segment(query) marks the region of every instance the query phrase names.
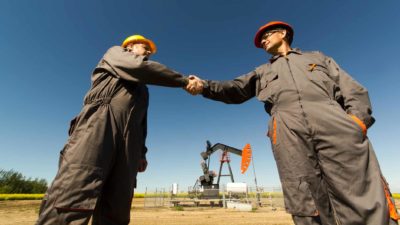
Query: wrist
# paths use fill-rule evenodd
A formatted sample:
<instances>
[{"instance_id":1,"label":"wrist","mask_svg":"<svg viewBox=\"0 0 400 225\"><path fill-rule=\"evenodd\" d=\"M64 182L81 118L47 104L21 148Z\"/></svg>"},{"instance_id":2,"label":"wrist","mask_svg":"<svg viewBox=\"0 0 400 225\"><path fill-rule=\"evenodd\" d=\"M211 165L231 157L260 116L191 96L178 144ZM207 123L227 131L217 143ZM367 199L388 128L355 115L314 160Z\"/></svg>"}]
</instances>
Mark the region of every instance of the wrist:
<instances>
[{"instance_id":1,"label":"wrist","mask_svg":"<svg viewBox=\"0 0 400 225\"><path fill-rule=\"evenodd\" d=\"M203 88L203 92L204 90L204 89L208 89L209 87L208 81L206 80L202 80Z\"/></svg>"},{"instance_id":2,"label":"wrist","mask_svg":"<svg viewBox=\"0 0 400 225\"><path fill-rule=\"evenodd\" d=\"M183 87L186 87L189 83L189 79L190 81L189 77L184 77L183 82Z\"/></svg>"}]
</instances>

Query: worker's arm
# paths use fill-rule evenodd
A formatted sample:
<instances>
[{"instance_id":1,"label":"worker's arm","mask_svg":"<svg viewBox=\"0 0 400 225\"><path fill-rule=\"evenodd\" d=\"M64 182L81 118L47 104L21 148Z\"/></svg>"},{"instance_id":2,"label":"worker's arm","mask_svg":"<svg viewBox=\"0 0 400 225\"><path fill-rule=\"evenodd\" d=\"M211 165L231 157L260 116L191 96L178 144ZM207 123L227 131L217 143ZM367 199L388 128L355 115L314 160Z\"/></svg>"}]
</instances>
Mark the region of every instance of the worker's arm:
<instances>
[{"instance_id":1,"label":"worker's arm","mask_svg":"<svg viewBox=\"0 0 400 225\"><path fill-rule=\"evenodd\" d=\"M248 100L256 95L256 91L258 83L258 76L255 71L249 73L238 77L233 80L229 81L221 81L205 80L205 84L202 93L204 97L215 100L224 102L230 104L239 104Z\"/></svg>"},{"instance_id":2,"label":"worker's arm","mask_svg":"<svg viewBox=\"0 0 400 225\"><path fill-rule=\"evenodd\" d=\"M134 54L119 46L114 46L107 51L96 69L101 68L105 69L114 75L122 79L130 81L163 86L174 87L183 87L187 85L188 81L187 77L186 77L181 74L166 67L166 66L156 62L148 60L143 56L138 56Z\"/></svg>"},{"instance_id":3,"label":"worker's arm","mask_svg":"<svg viewBox=\"0 0 400 225\"><path fill-rule=\"evenodd\" d=\"M327 57L326 61L330 72L334 77L338 78L337 82L339 86L342 97L343 95L344 104L344 108L349 115L354 115L353 119L357 120L357 117L368 129L373 124L375 120L372 116L372 108L369 97L367 89L360 84L356 81L348 74L342 69L339 66L331 57ZM360 121L355 121L359 123Z\"/></svg>"}]
</instances>

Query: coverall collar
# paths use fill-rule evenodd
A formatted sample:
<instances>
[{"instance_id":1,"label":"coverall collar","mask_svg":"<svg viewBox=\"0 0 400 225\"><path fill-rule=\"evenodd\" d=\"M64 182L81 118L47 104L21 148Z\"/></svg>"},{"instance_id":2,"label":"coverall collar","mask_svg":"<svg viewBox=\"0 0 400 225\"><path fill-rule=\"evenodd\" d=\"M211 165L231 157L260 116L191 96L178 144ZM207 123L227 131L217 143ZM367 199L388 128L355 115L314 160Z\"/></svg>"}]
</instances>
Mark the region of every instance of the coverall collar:
<instances>
[{"instance_id":1,"label":"coverall collar","mask_svg":"<svg viewBox=\"0 0 400 225\"><path fill-rule=\"evenodd\" d=\"M301 55L302 53L300 49L298 48L294 48L290 50L289 50L287 54L288 55L292 53L299 54ZM275 55L270 58L270 63L272 63L278 59L279 58L284 56L282 55Z\"/></svg>"}]
</instances>

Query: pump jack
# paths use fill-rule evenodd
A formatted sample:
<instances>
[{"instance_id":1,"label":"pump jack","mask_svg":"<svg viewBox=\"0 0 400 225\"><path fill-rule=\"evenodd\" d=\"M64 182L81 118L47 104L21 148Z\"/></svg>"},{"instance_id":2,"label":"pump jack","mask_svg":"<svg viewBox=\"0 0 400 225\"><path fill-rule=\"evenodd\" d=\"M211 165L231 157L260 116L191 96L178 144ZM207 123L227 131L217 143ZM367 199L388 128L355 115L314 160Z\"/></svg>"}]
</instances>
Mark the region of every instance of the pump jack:
<instances>
[{"instance_id":1,"label":"pump jack","mask_svg":"<svg viewBox=\"0 0 400 225\"><path fill-rule=\"evenodd\" d=\"M244 151L219 143L212 146L211 145L210 141L206 141L206 151L200 153L202 159L201 166L203 173L196 181L195 185L193 186L192 190L189 190L189 196L192 198L201 198L206 199L215 198L219 198L219 192L220 176L229 176L233 184L234 181L233 175L230 163L229 152L237 155L242 156L242 165L241 169L243 174L246 171L251 159L251 149L246 147L242 150ZM210 156L218 150L222 150L222 156L220 160L219 172L217 176L213 170L209 170L210 160ZM229 174L221 175L223 164L227 163L229 171ZM216 184L214 182L214 177L218 176Z\"/></svg>"}]
</instances>

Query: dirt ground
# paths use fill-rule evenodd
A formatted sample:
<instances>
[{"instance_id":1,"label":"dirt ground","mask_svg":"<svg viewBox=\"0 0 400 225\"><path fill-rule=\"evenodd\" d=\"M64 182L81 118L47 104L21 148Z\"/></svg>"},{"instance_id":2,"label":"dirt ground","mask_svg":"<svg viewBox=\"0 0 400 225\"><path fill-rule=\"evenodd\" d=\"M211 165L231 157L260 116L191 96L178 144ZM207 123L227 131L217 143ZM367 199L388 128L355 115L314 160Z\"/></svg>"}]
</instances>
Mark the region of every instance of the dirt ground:
<instances>
[{"instance_id":1,"label":"dirt ground","mask_svg":"<svg viewBox=\"0 0 400 225\"><path fill-rule=\"evenodd\" d=\"M230 209L203 207L163 208L144 208L143 199L135 199L132 206L131 217L131 225L200 225L209 224L232 225L293 225L290 215L281 208L274 211L269 207L263 207L251 212L242 212ZM0 225L30 225L34 224L37 218L40 200L22 200L18 201L0 201ZM397 207L400 207L399 201L397 201Z\"/></svg>"},{"instance_id":2,"label":"dirt ground","mask_svg":"<svg viewBox=\"0 0 400 225\"><path fill-rule=\"evenodd\" d=\"M188 207L178 208L184 211L176 210L178 209L173 207L169 208L165 207L161 208L143 208L144 204L143 199L135 199L132 206L131 217L131 225L199 225L210 224L233 225L293 225L290 215L279 209L273 212L270 207L264 207L252 212L241 212L230 209L225 209L217 207ZM35 223L40 205L40 200L21 200L17 201L0 201L0 225L31 225Z\"/></svg>"}]
</instances>

